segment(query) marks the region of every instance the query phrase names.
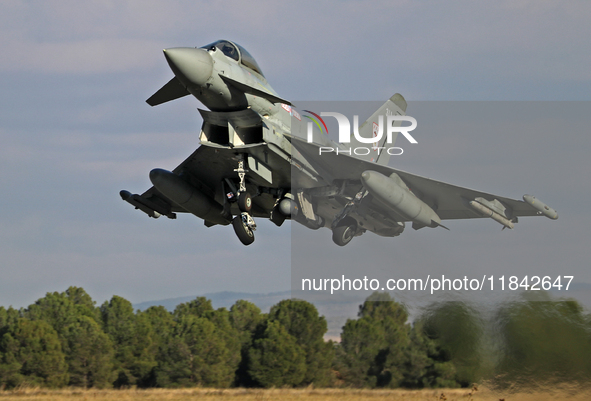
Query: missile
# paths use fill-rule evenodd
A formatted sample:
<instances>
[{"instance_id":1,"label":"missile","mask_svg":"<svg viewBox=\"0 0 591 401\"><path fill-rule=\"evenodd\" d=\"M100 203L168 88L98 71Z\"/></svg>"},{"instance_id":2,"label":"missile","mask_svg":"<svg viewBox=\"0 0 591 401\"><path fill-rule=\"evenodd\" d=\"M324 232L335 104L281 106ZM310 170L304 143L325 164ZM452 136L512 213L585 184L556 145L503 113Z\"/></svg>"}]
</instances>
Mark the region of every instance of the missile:
<instances>
[{"instance_id":1,"label":"missile","mask_svg":"<svg viewBox=\"0 0 591 401\"><path fill-rule=\"evenodd\" d=\"M556 220L558 216L557 212L539 200L534 197L536 196L528 195L527 194L523 196L523 200L528 204L536 209L540 213L549 218Z\"/></svg>"},{"instance_id":2,"label":"missile","mask_svg":"<svg viewBox=\"0 0 591 401\"><path fill-rule=\"evenodd\" d=\"M488 217L498 222L504 226L510 229L514 229L514 223L505 217L478 202L473 200L468 202L469 206L483 216Z\"/></svg>"},{"instance_id":3,"label":"missile","mask_svg":"<svg viewBox=\"0 0 591 401\"><path fill-rule=\"evenodd\" d=\"M224 214L224 209L222 205L196 188L192 186L180 177L172 172L162 169L153 169L150 173L150 179L155 188L169 199L187 211L201 218L207 222L223 225L228 225L231 221L231 217Z\"/></svg>"},{"instance_id":4,"label":"missile","mask_svg":"<svg viewBox=\"0 0 591 401\"><path fill-rule=\"evenodd\" d=\"M441 220L434 210L421 200L414 195L398 175L394 173L388 177L376 171L367 170L361 174L361 180L365 189L378 200L415 224L419 227L425 226L434 228L441 225Z\"/></svg>"},{"instance_id":5,"label":"missile","mask_svg":"<svg viewBox=\"0 0 591 401\"><path fill-rule=\"evenodd\" d=\"M135 207L135 208L140 210L147 214L150 217L157 218L164 215L171 219L176 219L176 214L172 212L169 207L167 208L148 199L144 198L137 194L131 194L129 191L123 190L120 193L121 198Z\"/></svg>"},{"instance_id":6,"label":"missile","mask_svg":"<svg viewBox=\"0 0 591 401\"><path fill-rule=\"evenodd\" d=\"M129 191L123 190L120 193L121 198L132 205L137 209L141 210L149 216L155 218L159 217L163 214L158 212L151 207L143 203L140 196L136 194L131 194Z\"/></svg>"}]
</instances>

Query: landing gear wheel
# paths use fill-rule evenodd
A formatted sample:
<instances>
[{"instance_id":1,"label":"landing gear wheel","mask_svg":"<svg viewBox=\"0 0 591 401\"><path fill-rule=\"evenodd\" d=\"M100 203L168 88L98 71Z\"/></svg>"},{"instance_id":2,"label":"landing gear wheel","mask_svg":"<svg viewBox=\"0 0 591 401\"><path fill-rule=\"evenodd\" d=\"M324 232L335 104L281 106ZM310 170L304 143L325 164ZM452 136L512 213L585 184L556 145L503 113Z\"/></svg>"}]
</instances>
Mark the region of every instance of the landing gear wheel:
<instances>
[{"instance_id":1,"label":"landing gear wheel","mask_svg":"<svg viewBox=\"0 0 591 401\"><path fill-rule=\"evenodd\" d=\"M346 216L339 222L337 226L333 228L333 242L340 246L344 246L348 244L353 238L357 232L357 221L349 216Z\"/></svg>"},{"instance_id":2,"label":"landing gear wheel","mask_svg":"<svg viewBox=\"0 0 591 401\"><path fill-rule=\"evenodd\" d=\"M246 217L242 217L245 215L240 214L235 217L232 221L232 225L236 234L241 242L245 245L249 245L253 243L255 239L253 230L248 226L247 221L245 221Z\"/></svg>"},{"instance_id":3,"label":"landing gear wheel","mask_svg":"<svg viewBox=\"0 0 591 401\"><path fill-rule=\"evenodd\" d=\"M251 195L247 192L241 192L238 198L238 206L241 212L250 212L250 211L252 207L252 200Z\"/></svg>"},{"instance_id":4,"label":"landing gear wheel","mask_svg":"<svg viewBox=\"0 0 591 401\"><path fill-rule=\"evenodd\" d=\"M348 244L352 240L355 235L355 227L351 226L337 226L333 231L333 242L340 246L344 246Z\"/></svg>"}]
</instances>

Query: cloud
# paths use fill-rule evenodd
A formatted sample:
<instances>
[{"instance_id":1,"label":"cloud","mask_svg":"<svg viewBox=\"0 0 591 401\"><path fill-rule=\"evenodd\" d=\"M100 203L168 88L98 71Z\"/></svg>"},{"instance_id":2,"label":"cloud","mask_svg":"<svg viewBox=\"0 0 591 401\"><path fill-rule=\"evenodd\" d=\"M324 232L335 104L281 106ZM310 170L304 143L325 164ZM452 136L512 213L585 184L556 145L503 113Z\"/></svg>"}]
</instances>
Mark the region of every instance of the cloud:
<instances>
[{"instance_id":1,"label":"cloud","mask_svg":"<svg viewBox=\"0 0 591 401\"><path fill-rule=\"evenodd\" d=\"M287 74L300 79L315 77L314 82L331 80L322 71L339 69L340 73L334 77L347 81L363 70L371 75L392 76L392 80L404 80L407 76L432 72L455 81L480 79L505 80L514 78L580 81L591 80L591 53L583 51L590 33L591 4L577 1L564 8L557 2L505 1L485 4L462 1L439 3L351 1L321 3L305 1L297 5L265 1L255 7L236 1L226 2L223 7L207 1L139 2L48 2L3 5L0 29L3 39L0 49L7 56L0 59L0 71L25 71L37 73L88 74L144 71L162 65L161 48L176 46L200 46L222 37L237 41L248 48L272 77L283 77Z\"/></svg>"},{"instance_id":2,"label":"cloud","mask_svg":"<svg viewBox=\"0 0 591 401\"><path fill-rule=\"evenodd\" d=\"M17 71L35 73L89 74L138 71L152 67L162 60L156 58L156 49L162 49L163 44L159 42L133 39L96 39L59 43L38 43L20 40L13 40L3 45L2 52L11 56L0 59L0 71Z\"/></svg>"}]
</instances>

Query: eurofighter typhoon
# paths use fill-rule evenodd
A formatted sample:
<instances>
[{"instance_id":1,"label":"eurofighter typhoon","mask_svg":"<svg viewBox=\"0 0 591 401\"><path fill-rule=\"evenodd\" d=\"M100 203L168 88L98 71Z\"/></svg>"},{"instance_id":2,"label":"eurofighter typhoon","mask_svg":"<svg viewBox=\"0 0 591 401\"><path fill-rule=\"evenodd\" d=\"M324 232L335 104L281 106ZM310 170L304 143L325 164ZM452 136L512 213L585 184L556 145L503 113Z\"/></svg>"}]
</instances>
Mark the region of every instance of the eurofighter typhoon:
<instances>
[{"instance_id":1,"label":"eurofighter typhoon","mask_svg":"<svg viewBox=\"0 0 591 401\"><path fill-rule=\"evenodd\" d=\"M354 136L350 136L348 120L338 113L312 113L308 122L289 101L282 98L272 89L255 59L241 45L224 39L199 48L172 48L163 50L174 77L146 101L152 107L191 94L210 110L199 110L203 120L199 138L201 145L174 170L154 169L148 174L153 186L141 195L120 191L121 198L154 219L163 215L174 220L178 213L190 213L204 220L205 227L231 224L239 240L246 246L254 242L255 218L268 218L279 227L289 218L311 229L330 228L336 245L343 246L368 230L380 236L393 237L400 235L409 223L413 229L444 227L441 221L451 219L491 218L506 228L513 228L519 217L541 215L554 219L558 218L557 212L531 195L524 195L521 201L464 188L401 171L388 166L389 157L397 151L392 146L398 132L410 139L414 118L406 116L407 103L401 95L395 94L362 125L353 124ZM339 123L339 143L333 142L325 135L319 135L326 116L335 117Z\"/></svg>"}]
</instances>

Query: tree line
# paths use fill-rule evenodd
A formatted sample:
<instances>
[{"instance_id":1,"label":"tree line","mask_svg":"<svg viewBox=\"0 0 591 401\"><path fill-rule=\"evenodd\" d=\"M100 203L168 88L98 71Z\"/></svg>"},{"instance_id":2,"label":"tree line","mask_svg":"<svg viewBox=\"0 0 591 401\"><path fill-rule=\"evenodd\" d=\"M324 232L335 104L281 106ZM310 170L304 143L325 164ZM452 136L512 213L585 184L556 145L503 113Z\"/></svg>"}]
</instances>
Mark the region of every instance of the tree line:
<instances>
[{"instance_id":1,"label":"tree line","mask_svg":"<svg viewBox=\"0 0 591 401\"><path fill-rule=\"evenodd\" d=\"M358 318L348 320L342 329L341 342L323 341L328 325L312 303L294 299L283 300L264 313L251 302L239 300L229 309L212 307L211 301L203 297L178 305L172 313L161 306L153 306L144 311L134 311L131 303L118 295L98 306L82 288L71 287L62 293L52 292L22 310L0 307L0 388L8 389L23 385L57 388L67 386L104 388L111 387L266 387L336 386L365 388L384 387L430 388L468 386L485 379L497 384L532 380L587 381L591 375L591 318L576 301L555 301L543 294L536 299L527 298L504 304L486 318L464 302L451 301L433 304L411 324L406 308L386 293L374 293L359 307Z\"/></svg>"}]
</instances>

